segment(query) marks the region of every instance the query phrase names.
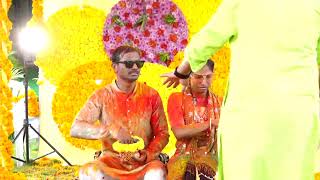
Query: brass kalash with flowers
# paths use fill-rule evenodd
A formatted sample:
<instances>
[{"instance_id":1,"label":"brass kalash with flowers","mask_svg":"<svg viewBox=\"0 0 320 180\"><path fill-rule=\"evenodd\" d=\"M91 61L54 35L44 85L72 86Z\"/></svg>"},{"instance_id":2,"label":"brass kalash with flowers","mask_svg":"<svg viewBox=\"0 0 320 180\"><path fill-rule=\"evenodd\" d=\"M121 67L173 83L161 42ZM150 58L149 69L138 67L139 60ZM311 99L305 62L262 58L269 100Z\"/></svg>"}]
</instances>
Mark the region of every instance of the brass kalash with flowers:
<instances>
[{"instance_id":1,"label":"brass kalash with flowers","mask_svg":"<svg viewBox=\"0 0 320 180\"><path fill-rule=\"evenodd\" d=\"M132 139L124 142L119 141L119 140L113 143L112 146L112 147L114 151L119 153L119 157L125 162L133 162L133 157L139 158L140 156L139 150L143 150L145 146L144 145L144 140L141 138L137 136L132 136Z\"/></svg>"},{"instance_id":2,"label":"brass kalash with flowers","mask_svg":"<svg viewBox=\"0 0 320 180\"><path fill-rule=\"evenodd\" d=\"M138 160L141 156L140 150L144 150L145 148L144 140L140 137L138 136L132 135L130 140L126 140L124 141L118 140L113 143L112 146L113 151L117 153L117 155L121 160L123 162L131 162L127 164L125 165L130 169L135 166L139 166L139 162L135 161L134 158ZM158 159L165 164L167 164L169 160L169 156L167 154L161 153L160 153ZM100 151L96 151L95 154L94 159L98 159L102 155L109 152L109 150L104 150Z\"/></svg>"}]
</instances>

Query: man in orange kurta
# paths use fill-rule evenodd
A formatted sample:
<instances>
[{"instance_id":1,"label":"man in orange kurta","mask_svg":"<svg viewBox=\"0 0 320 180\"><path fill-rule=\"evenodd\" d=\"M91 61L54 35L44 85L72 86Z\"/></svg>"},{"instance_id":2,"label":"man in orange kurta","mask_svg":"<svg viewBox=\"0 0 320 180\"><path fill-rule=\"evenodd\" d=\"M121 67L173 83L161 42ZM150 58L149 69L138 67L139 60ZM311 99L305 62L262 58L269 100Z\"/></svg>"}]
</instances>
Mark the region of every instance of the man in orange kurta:
<instances>
[{"instance_id":1,"label":"man in orange kurta","mask_svg":"<svg viewBox=\"0 0 320 180\"><path fill-rule=\"evenodd\" d=\"M150 175L154 179L165 179L166 175L166 170L161 161L157 160L160 153L168 142L168 127L161 99L157 91L143 83L135 82L140 74L140 70L144 62L140 60L140 51L130 46L122 46L116 49L112 57L113 65L117 78L114 82L101 89L97 90L90 98L78 114L71 129L71 135L75 137L89 139L101 139L103 147L103 155L98 159L85 165L81 168L79 173L80 179L147 179ZM132 157L124 159L119 153L113 150L112 145L115 141L119 140L120 142L127 143L132 141L132 136L140 136L144 141L145 145L145 149L132 154ZM96 125L96 120L100 120L100 124Z\"/></svg>"}]
</instances>

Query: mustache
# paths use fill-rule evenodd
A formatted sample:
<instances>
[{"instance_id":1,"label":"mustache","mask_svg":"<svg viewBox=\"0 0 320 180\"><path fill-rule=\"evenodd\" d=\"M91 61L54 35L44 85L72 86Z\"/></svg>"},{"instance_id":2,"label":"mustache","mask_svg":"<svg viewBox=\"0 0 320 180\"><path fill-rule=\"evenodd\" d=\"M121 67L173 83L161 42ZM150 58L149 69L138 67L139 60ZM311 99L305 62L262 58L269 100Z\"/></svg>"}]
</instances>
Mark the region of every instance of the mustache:
<instances>
[{"instance_id":1,"label":"mustache","mask_svg":"<svg viewBox=\"0 0 320 180\"><path fill-rule=\"evenodd\" d=\"M129 74L140 73L140 71L138 70L132 70L134 71L129 71Z\"/></svg>"}]
</instances>

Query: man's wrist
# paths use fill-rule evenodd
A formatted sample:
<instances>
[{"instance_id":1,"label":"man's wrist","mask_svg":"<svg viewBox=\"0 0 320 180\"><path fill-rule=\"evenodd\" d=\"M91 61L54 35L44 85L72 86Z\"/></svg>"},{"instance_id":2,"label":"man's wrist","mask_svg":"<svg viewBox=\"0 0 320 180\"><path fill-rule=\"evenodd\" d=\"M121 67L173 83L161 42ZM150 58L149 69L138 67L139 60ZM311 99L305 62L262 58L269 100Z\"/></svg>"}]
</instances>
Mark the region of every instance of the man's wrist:
<instances>
[{"instance_id":1,"label":"man's wrist","mask_svg":"<svg viewBox=\"0 0 320 180\"><path fill-rule=\"evenodd\" d=\"M149 162L156 159L155 153L154 153L148 149L146 149L146 162Z\"/></svg>"},{"instance_id":2,"label":"man's wrist","mask_svg":"<svg viewBox=\"0 0 320 180\"><path fill-rule=\"evenodd\" d=\"M191 73L191 72L187 74L183 74L178 72L178 67L177 67L174 72L174 75L179 78L182 79L188 79Z\"/></svg>"}]
</instances>

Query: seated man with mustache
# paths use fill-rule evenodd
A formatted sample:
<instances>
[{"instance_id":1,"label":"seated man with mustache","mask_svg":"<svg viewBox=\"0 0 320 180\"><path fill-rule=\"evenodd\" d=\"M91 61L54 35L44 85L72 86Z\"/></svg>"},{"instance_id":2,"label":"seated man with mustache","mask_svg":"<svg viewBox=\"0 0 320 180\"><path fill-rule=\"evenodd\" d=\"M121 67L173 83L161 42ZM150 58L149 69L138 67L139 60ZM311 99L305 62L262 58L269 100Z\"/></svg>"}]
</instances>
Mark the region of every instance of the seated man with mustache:
<instances>
[{"instance_id":1,"label":"seated man with mustache","mask_svg":"<svg viewBox=\"0 0 320 180\"><path fill-rule=\"evenodd\" d=\"M157 91L143 83L137 82L142 67L145 62L140 60L140 50L130 46L121 46L116 49L112 56L112 65L117 77L115 81L105 87L94 92L85 105L79 112L71 129L71 136L79 138L90 139L99 139L102 141L103 151L102 156L96 160L85 165L80 170L79 175L80 179L146 179L150 176L154 179L166 179L166 169L163 163L158 160L159 154L168 142L168 127L161 99ZM133 136L137 136L143 139L145 148L136 152L131 154L130 157L124 157L113 149L112 144L117 141L126 144L134 142ZM100 124L96 125L96 120L100 120Z\"/></svg>"}]
</instances>

